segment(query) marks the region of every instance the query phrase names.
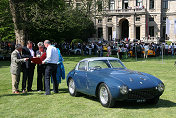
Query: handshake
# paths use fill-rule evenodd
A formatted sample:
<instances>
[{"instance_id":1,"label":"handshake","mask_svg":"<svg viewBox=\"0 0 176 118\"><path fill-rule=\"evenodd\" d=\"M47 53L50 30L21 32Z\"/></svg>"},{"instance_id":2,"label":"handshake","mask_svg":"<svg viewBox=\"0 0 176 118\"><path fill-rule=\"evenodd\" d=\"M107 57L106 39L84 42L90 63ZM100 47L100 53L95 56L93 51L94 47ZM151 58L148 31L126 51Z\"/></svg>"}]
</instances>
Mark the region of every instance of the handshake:
<instances>
[{"instance_id":1,"label":"handshake","mask_svg":"<svg viewBox=\"0 0 176 118\"><path fill-rule=\"evenodd\" d=\"M24 62L25 61L29 60L29 58L23 58Z\"/></svg>"}]
</instances>

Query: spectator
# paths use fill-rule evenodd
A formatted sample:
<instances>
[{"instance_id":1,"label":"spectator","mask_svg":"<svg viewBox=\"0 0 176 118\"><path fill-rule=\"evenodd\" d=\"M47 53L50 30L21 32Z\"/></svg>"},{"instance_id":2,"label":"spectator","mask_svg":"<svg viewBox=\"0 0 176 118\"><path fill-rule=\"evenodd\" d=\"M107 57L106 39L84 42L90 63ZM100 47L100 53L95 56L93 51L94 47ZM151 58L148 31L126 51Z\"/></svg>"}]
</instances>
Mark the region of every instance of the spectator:
<instances>
[{"instance_id":1,"label":"spectator","mask_svg":"<svg viewBox=\"0 0 176 118\"><path fill-rule=\"evenodd\" d=\"M111 48L110 44L107 48L107 56L109 57L111 54Z\"/></svg>"},{"instance_id":2,"label":"spectator","mask_svg":"<svg viewBox=\"0 0 176 118\"><path fill-rule=\"evenodd\" d=\"M15 47L15 50L12 52L11 57L11 61L10 70L12 78L12 93L17 94L19 94L19 90L18 85L19 87L20 78L21 66L22 62L24 62L28 60L28 58L23 58L22 60L21 54L22 50L22 46L19 44L18 43Z\"/></svg>"},{"instance_id":3,"label":"spectator","mask_svg":"<svg viewBox=\"0 0 176 118\"><path fill-rule=\"evenodd\" d=\"M144 49L144 58L146 58L147 60L148 54L149 47L148 44L145 44Z\"/></svg>"},{"instance_id":4,"label":"spectator","mask_svg":"<svg viewBox=\"0 0 176 118\"><path fill-rule=\"evenodd\" d=\"M46 64L45 75L45 92L47 92L43 95L49 95L51 94L50 89L50 77L52 76L53 81L53 85L54 93L58 93L58 85L56 77L57 69L57 65L59 60L58 49L57 51L56 47L52 46L49 40L45 40L44 44L47 49L46 54L46 58L42 63L42 64Z\"/></svg>"},{"instance_id":5,"label":"spectator","mask_svg":"<svg viewBox=\"0 0 176 118\"><path fill-rule=\"evenodd\" d=\"M39 91L41 91L45 90L44 80L45 70L45 65L43 64L37 64L37 90ZM36 55L37 57L41 57L45 52L44 46L43 42L39 42L38 45L39 50L37 52L36 50Z\"/></svg>"},{"instance_id":6,"label":"spectator","mask_svg":"<svg viewBox=\"0 0 176 118\"><path fill-rule=\"evenodd\" d=\"M165 47L165 55L168 55L168 52L169 46L166 42Z\"/></svg>"},{"instance_id":7,"label":"spectator","mask_svg":"<svg viewBox=\"0 0 176 118\"><path fill-rule=\"evenodd\" d=\"M22 92L25 93L26 91L26 81L28 85L27 87L27 91L29 92L32 91L33 76L34 74L35 65L33 62L32 64L30 58L31 58L35 57L35 53L32 48L33 48L33 43L31 41L27 41L27 46L25 47L23 47L22 53L22 57L25 58L29 58L29 60L24 63L23 62L22 68L23 66L23 75L22 88Z\"/></svg>"}]
</instances>

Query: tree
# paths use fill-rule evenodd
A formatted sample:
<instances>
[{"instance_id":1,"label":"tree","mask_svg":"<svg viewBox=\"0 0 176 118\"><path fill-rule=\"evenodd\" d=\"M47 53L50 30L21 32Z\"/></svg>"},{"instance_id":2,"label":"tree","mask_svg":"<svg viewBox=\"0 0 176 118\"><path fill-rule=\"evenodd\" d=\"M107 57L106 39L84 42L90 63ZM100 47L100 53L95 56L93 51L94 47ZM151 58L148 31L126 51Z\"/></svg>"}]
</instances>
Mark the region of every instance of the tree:
<instances>
[{"instance_id":1,"label":"tree","mask_svg":"<svg viewBox=\"0 0 176 118\"><path fill-rule=\"evenodd\" d=\"M14 28L16 40L16 43L20 43L20 44L24 45L26 40L28 39L28 33L26 25L27 23L28 18L27 20L27 18L25 9L26 7L24 3L25 3L25 0L9 0L10 10L12 15L12 19L14 24Z\"/></svg>"},{"instance_id":2,"label":"tree","mask_svg":"<svg viewBox=\"0 0 176 118\"><path fill-rule=\"evenodd\" d=\"M90 37L93 32L95 31L93 23L91 19L87 14L86 12L82 11L80 11L71 6L66 4L64 0L13 0L9 0L10 8L14 25L14 29L16 38L16 43L20 43L24 45L26 40L31 40L35 42L42 41L46 39L52 40L57 42L61 42L63 40L70 42L72 39L79 38L86 41L88 37Z\"/></svg>"}]
</instances>

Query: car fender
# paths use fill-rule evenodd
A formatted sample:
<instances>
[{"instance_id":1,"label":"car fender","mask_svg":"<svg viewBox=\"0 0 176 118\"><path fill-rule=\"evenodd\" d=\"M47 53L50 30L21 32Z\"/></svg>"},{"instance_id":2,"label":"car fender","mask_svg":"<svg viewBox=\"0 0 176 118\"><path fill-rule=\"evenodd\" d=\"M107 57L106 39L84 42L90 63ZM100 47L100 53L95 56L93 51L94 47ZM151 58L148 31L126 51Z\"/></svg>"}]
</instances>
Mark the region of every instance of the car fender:
<instances>
[{"instance_id":1,"label":"car fender","mask_svg":"<svg viewBox=\"0 0 176 118\"><path fill-rule=\"evenodd\" d=\"M99 87L101 83L102 83L106 84L109 89L110 92L112 97L115 98L117 98L120 94L120 86L123 85L125 85L120 81L119 81L111 79L107 78L109 79L104 79L104 81L99 82L97 85L96 89L96 93L95 93L97 97L98 93Z\"/></svg>"},{"instance_id":2,"label":"car fender","mask_svg":"<svg viewBox=\"0 0 176 118\"><path fill-rule=\"evenodd\" d=\"M154 76L150 74L141 72L142 74L150 78L151 80L152 78L152 81L156 84L163 83L161 80Z\"/></svg>"}]
</instances>

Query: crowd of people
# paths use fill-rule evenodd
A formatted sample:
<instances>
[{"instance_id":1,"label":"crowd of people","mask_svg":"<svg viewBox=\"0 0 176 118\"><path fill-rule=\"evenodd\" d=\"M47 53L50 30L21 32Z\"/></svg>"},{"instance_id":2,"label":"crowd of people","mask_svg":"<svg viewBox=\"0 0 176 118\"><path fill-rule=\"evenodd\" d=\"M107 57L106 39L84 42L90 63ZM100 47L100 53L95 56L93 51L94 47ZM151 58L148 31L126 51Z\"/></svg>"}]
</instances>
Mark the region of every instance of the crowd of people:
<instances>
[{"instance_id":1,"label":"crowd of people","mask_svg":"<svg viewBox=\"0 0 176 118\"><path fill-rule=\"evenodd\" d=\"M63 59L59 49L53 45L50 44L52 43L48 40L47 39L44 43L39 41L38 46L38 50L36 51L33 50L33 42L29 41L27 41L26 47L22 47L19 43L15 45L15 50L12 52L11 57L11 66L10 70L12 78L12 93L17 94L21 93L19 91L20 74L21 72L23 73L22 82L22 93L33 91L32 88L34 73L35 67L37 64L37 90L40 91L44 91L45 89L45 95L49 95L51 94L50 89L50 78L52 78L53 85L53 89L54 93L58 93L58 87L60 82L61 84L61 78L65 80L65 72L63 63ZM37 63L32 60L37 60L35 59L39 59L38 63Z\"/></svg>"},{"instance_id":2,"label":"crowd of people","mask_svg":"<svg viewBox=\"0 0 176 118\"><path fill-rule=\"evenodd\" d=\"M58 46L61 51L62 49L63 54L71 55L72 50L76 49L80 49L80 53L77 54L88 55L94 55L103 56L103 52L107 52L107 56L113 55L117 55L120 60L125 54L125 58L129 57L133 57L137 56L138 58L142 57L147 59L148 55L155 56L161 56L163 51L163 55L175 55L176 53L176 43L166 44L168 43L155 44L157 43L140 43L136 42L132 43L128 42L115 42L117 43L112 42L108 42L98 41L100 42L82 43L84 44L79 43L75 45L75 44L64 43L59 45Z\"/></svg>"}]
</instances>

